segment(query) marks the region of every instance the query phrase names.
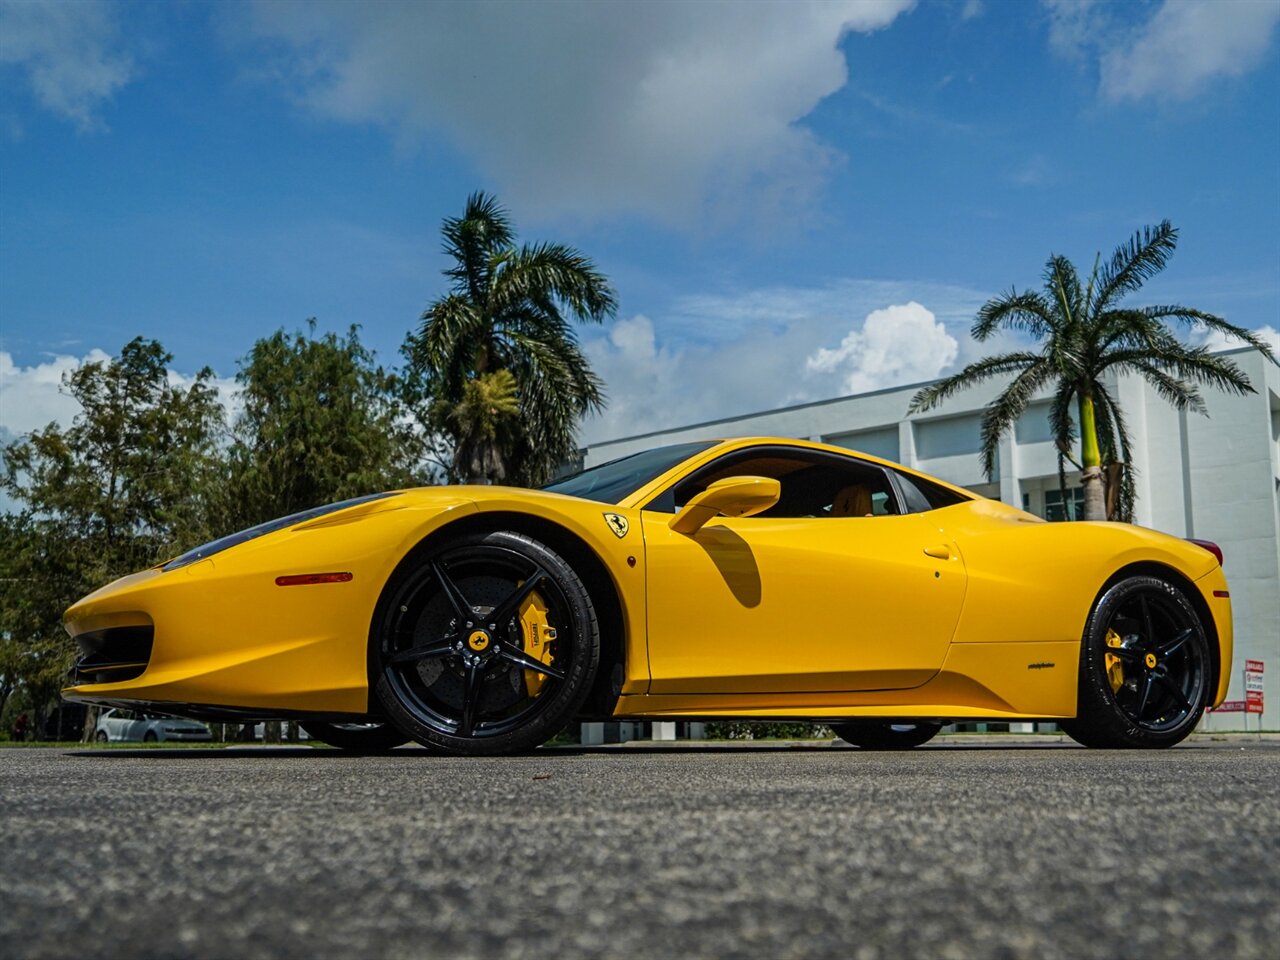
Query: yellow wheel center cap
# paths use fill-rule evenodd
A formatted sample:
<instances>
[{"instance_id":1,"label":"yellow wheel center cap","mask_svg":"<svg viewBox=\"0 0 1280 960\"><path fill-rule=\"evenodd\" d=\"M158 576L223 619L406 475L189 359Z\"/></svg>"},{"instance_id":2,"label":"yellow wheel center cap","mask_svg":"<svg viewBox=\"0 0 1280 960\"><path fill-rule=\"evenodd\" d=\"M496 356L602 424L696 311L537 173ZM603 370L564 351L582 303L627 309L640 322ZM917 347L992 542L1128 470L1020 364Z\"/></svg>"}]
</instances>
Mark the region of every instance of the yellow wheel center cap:
<instances>
[{"instance_id":1,"label":"yellow wheel center cap","mask_svg":"<svg viewBox=\"0 0 1280 960\"><path fill-rule=\"evenodd\" d=\"M468 637L467 642L470 649L476 652L481 652L485 650L490 646L491 640L490 636L485 630L475 630Z\"/></svg>"},{"instance_id":2,"label":"yellow wheel center cap","mask_svg":"<svg viewBox=\"0 0 1280 960\"><path fill-rule=\"evenodd\" d=\"M1154 653L1149 653L1145 654L1144 662L1149 669L1155 668L1157 664L1157 659Z\"/></svg>"}]
</instances>

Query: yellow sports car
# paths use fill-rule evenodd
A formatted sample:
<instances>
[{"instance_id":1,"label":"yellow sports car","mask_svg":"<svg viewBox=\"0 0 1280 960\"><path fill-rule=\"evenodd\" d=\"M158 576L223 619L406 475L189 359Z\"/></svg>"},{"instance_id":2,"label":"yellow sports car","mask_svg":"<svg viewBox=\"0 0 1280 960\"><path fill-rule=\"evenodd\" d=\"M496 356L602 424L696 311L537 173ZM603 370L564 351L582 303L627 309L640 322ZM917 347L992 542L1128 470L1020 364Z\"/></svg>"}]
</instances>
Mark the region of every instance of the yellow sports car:
<instances>
[{"instance_id":1,"label":"yellow sports car","mask_svg":"<svg viewBox=\"0 0 1280 960\"><path fill-rule=\"evenodd\" d=\"M203 719L297 718L318 739L354 750L380 750L411 739L439 752L495 755L535 748L576 718L806 720L826 722L852 744L881 748L922 744L947 721L1048 719L1091 747L1164 747L1179 742L1227 691L1232 648L1230 601L1218 548L1119 523L1051 523L892 463L826 445L786 439L739 439L670 445L597 466L537 490L484 486L429 487L368 496L299 513L206 544L155 568L122 578L75 603L64 619L81 653L64 696L81 702L146 708Z\"/></svg>"}]
</instances>

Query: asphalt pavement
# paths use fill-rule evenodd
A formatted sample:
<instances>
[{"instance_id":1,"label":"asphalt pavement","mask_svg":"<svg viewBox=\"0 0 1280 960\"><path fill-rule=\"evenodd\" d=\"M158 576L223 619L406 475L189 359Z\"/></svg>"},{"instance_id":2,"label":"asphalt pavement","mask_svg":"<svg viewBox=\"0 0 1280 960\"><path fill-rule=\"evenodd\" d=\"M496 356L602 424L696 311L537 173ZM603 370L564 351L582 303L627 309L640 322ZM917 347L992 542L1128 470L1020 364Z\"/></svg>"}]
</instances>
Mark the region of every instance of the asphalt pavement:
<instances>
[{"instance_id":1,"label":"asphalt pavement","mask_svg":"<svg viewBox=\"0 0 1280 960\"><path fill-rule=\"evenodd\" d=\"M947 742L905 753L872 753L826 746L675 750L656 748L554 750L515 759L438 759L410 749L371 759L311 748L0 750L0 952L6 959L126 957L831 958L1275 958L1280 935L1280 743L1234 738L1155 752L1090 751L1058 743Z\"/></svg>"}]
</instances>

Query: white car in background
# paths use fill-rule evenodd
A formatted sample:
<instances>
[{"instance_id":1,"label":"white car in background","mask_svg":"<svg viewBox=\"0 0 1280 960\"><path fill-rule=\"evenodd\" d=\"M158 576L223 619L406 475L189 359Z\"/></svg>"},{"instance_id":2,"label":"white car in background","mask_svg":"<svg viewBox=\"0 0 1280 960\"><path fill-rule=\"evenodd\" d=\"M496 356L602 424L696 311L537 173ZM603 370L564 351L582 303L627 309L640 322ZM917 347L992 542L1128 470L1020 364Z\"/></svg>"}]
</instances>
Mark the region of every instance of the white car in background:
<instances>
[{"instance_id":1,"label":"white car in background","mask_svg":"<svg viewBox=\"0 0 1280 960\"><path fill-rule=\"evenodd\" d=\"M102 713L98 719L95 730L95 740L100 743L119 742L212 741L212 733L205 724L195 721L157 714L116 708L111 708Z\"/></svg>"}]
</instances>

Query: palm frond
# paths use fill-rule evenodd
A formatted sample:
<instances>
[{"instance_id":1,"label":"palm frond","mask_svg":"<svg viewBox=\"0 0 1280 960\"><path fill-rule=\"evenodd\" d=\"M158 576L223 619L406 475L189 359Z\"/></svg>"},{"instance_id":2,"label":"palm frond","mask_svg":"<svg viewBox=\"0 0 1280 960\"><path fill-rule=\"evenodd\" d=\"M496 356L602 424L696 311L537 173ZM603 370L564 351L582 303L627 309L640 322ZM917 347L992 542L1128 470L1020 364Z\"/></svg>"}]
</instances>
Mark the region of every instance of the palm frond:
<instances>
[{"instance_id":1,"label":"palm frond","mask_svg":"<svg viewBox=\"0 0 1280 960\"><path fill-rule=\"evenodd\" d=\"M616 293L603 274L596 269L592 261L575 250L562 244L545 243L525 246L512 256L499 276L493 292L493 305L496 313L508 309L535 296L561 301L578 320L589 322L600 322L616 313L617 305Z\"/></svg>"},{"instance_id":2,"label":"palm frond","mask_svg":"<svg viewBox=\"0 0 1280 960\"><path fill-rule=\"evenodd\" d=\"M1183 348L1182 344L1160 320L1151 318L1142 308L1105 311L1097 316L1095 322L1096 356L1101 360L1113 349L1147 350L1155 354L1170 353Z\"/></svg>"},{"instance_id":3,"label":"palm frond","mask_svg":"<svg viewBox=\"0 0 1280 960\"><path fill-rule=\"evenodd\" d=\"M515 236L507 213L494 197L481 191L469 195L463 216L459 218L446 218L442 224L443 249L456 263L443 272L454 282L454 292L467 295L478 304L486 299L491 276L490 267L490 255L496 250L506 249L512 245Z\"/></svg>"},{"instance_id":4,"label":"palm frond","mask_svg":"<svg viewBox=\"0 0 1280 960\"><path fill-rule=\"evenodd\" d=\"M1069 259L1060 255L1052 255L1046 263L1043 278L1046 292L1056 305L1061 315L1061 321L1071 326L1079 324L1083 319L1083 306L1084 295L1077 272Z\"/></svg>"},{"instance_id":5,"label":"palm frond","mask_svg":"<svg viewBox=\"0 0 1280 960\"><path fill-rule=\"evenodd\" d=\"M1231 323L1220 317L1196 309L1175 305L1141 307L1141 313L1154 322L1169 320L1177 320L1194 328L1201 327L1218 332L1230 338L1235 338L1258 350L1271 359L1276 359L1270 344L1259 337L1252 331Z\"/></svg>"},{"instance_id":6,"label":"palm frond","mask_svg":"<svg viewBox=\"0 0 1280 960\"><path fill-rule=\"evenodd\" d=\"M1206 347L1187 348L1178 343L1176 348L1159 353L1138 351L1116 351L1109 355L1103 368L1111 366L1131 366L1139 370L1142 364L1169 370L1180 380L1189 384L1200 383L1229 394L1245 395L1256 391L1246 375L1231 359L1210 353Z\"/></svg>"},{"instance_id":7,"label":"palm frond","mask_svg":"<svg viewBox=\"0 0 1280 960\"><path fill-rule=\"evenodd\" d=\"M1025 367L985 410L982 420L982 445L981 449L983 468L989 481L993 480L998 462L998 449L1000 438L1014 426L1029 404L1036 391L1052 378L1054 372L1048 362L1042 361Z\"/></svg>"},{"instance_id":8,"label":"palm frond","mask_svg":"<svg viewBox=\"0 0 1280 960\"><path fill-rule=\"evenodd\" d=\"M1140 288L1143 283L1163 270L1176 248L1178 232L1166 219L1155 227L1146 227L1134 234L1129 241L1118 246L1100 275L1098 290L1094 305L1094 313L1101 313L1125 295Z\"/></svg>"},{"instance_id":9,"label":"palm frond","mask_svg":"<svg viewBox=\"0 0 1280 960\"><path fill-rule=\"evenodd\" d=\"M1050 406L1049 416L1055 444L1061 457L1067 459L1079 470L1082 466L1071 453L1076 439L1076 432L1072 409L1076 394L1074 382L1063 379L1059 383ZM1065 490L1065 473L1060 480Z\"/></svg>"},{"instance_id":10,"label":"palm frond","mask_svg":"<svg viewBox=\"0 0 1280 960\"><path fill-rule=\"evenodd\" d=\"M973 362L957 373L923 388L914 395L908 407L908 413L924 412L934 408L950 396L997 376L1018 370L1043 361L1043 357L1031 351L998 355Z\"/></svg>"},{"instance_id":11,"label":"palm frond","mask_svg":"<svg viewBox=\"0 0 1280 960\"><path fill-rule=\"evenodd\" d=\"M985 341L1000 327L1025 332L1038 339L1047 336L1055 325L1056 315L1052 304L1037 292L1027 291L1020 293L1015 289L1011 289L1008 294L990 299L979 310L970 333L976 340Z\"/></svg>"},{"instance_id":12,"label":"palm frond","mask_svg":"<svg viewBox=\"0 0 1280 960\"><path fill-rule=\"evenodd\" d=\"M1203 397L1196 386L1170 374L1149 362L1138 360L1122 364L1122 369L1126 368L1141 375L1156 392L1168 403L1176 409L1183 410L1189 409L1201 414L1207 414L1207 408Z\"/></svg>"},{"instance_id":13,"label":"palm frond","mask_svg":"<svg viewBox=\"0 0 1280 960\"><path fill-rule=\"evenodd\" d=\"M483 317L469 298L452 294L435 301L422 315L422 324L417 335L411 339L409 346L412 360L424 369L442 377L459 391L474 361L474 350L485 325Z\"/></svg>"}]
</instances>

